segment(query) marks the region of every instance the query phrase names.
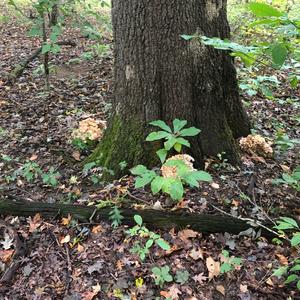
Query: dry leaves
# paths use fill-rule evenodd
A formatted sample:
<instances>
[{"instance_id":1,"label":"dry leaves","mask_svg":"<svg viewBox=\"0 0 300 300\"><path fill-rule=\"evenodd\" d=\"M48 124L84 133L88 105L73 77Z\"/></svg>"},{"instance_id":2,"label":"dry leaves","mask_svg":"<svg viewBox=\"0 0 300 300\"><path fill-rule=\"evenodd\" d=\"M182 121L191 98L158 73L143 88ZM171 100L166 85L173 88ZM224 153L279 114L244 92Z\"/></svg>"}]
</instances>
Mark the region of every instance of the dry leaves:
<instances>
[{"instance_id":1,"label":"dry leaves","mask_svg":"<svg viewBox=\"0 0 300 300\"><path fill-rule=\"evenodd\" d=\"M189 253L189 256L194 260L202 259L203 261L203 251L200 249L196 250L194 247Z\"/></svg>"},{"instance_id":2,"label":"dry leaves","mask_svg":"<svg viewBox=\"0 0 300 300\"><path fill-rule=\"evenodd\" d=\"M277 256L279 260L281 264L282 265L288 265L289 264L288 260L284 255L280 254L276 254L276 258Z\"/></svg>"},{"instance_id":3,"label":"dry leaves","mask_svg":"<svg viewBox=\"0 0 300 300\"><path fill-rule=\"evenodd\" d=\"M37 230L41 225L41 216L40 214L36 214L33 218L29 217L28 219L29 227L29 232L31 233Z\"/></svg>"},{"instance_id":4,"label":"dry leaves","mask_svg":"<svg viewBox=\"0 0 300 300\"><path fill-rule=\"evenodd\" d=\"M188 243L190 241L187 239L191 238L194 238L198 236L199 234L199 233L193 230L189 229L185 229L183 230L178 232L178 237L184 242Z\"/></svg>"},{"instance_id":5,"label":"dry leaves","mask_svg":"<svg viewBox=\"0 0 300 300\"><path fill-rule=\"evenodd\" d=\"M170 299L175 300L179 299L179 295L182 294L180 290L178 289L176 284L173 284L169 289L168 291L162 291L161 290L160 295L166 298L172 298Z\"/></svg>"},{"instance_id":6,"label":"dry leaves","mask_svg":"<svg viewBox=\"0 0 300 300\"><path fill-rule=\"evenodd\" d=\"M61 244L68 243L69 243L71 238L70 235L67 235L61 239L60 242Z\"/></svg>"},{"instance_id":7,"label":"dry leaves","mask_svg":"<svg viewBox=\"0 0 300 300\"><path fill-rule=\"evenodd\" d=\"M13 249L11 250L0 250L0 261L3 261L1 262L6 263L10 261L12 257L13 253L14 255L14 251Z\"/></svg>"},{"instance_id":8,"label":"dry leaves","mask_svg":"<svg viewBox=\"0 0 300 300\"><path fill-rule=\"evenodd\" d=\"M205 273L201 273L192 277L194 281L200 284L201 285L209 278L203 275Z\"/></svg>"},{"instance_id":9,"label":"dry leaves","mask_svg":"<svg viewBox=\"0 0 300 300\"><path fill-rule=\"evenodd\" d=\"M65 226L68 226L69 225L72 218L70 214L69 213L67 218L62 218L61 224Z\"/></svg>"},{"instance_id":10,"label":"dry leaves","mask_svg":"<svg viewBox=\"0 0 300 300\"><path fill-rule=\"evenodd\" d=\"M206 260L206 264L209 274L209 279L211 279L218 276L220 273L220 262L216 261L211 257L208 257Z\"/></svg>"}]
</instances>

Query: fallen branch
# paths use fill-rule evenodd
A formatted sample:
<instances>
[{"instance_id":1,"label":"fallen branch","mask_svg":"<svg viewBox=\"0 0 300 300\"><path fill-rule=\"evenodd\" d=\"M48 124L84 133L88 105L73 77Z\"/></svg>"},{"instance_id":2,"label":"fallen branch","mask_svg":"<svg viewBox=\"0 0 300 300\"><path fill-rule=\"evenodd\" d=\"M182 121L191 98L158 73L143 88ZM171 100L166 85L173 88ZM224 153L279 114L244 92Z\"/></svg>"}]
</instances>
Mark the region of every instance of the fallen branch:
<instances>
[{"instance_id":1,"label":"fallen branch","mask_svg":"<svg viewBox=\"0 0 300 300\"><path fill-rule=\"evenodd\" d=\"M187 227L199 232L208 233L222 233L227 232L233 234L237 234L254 226L243 220L238 219L225 215L200 215L195 213L177 212L149 209L139 210L128 208L121 208L122 214L124 218L123 224L130 225L134 225L133 216L137 214L141 215L146 226L150 228L155 228L169 230L172 228L181 229ZM0 199L0 214L4 215L27 216L33 216L38 213L47 218L54 218L58 216L66 216L71 215L76 219L83 222L98 222L102 221L111 222L109 218L110 208L106 208L98 209L94 206L86 206L73 204L45 203L29 202L17 200ZM272 234L262 228L262 235L269 236Z\"/></svg>"},{"instance_id":2,"label":"fallen branch","mask_svg":"<svg viewBox=\"0 0 300 300\"><path fill-rule=\"evenodd\" d=\"M29 57L23 60L18 64L16 65L9 75L11 81L13 82L20 77L26 68L27 68L28 64L40 55L42 51L42 47L36 49ZM70 46L75 47L76 45L76 43L72 41L61 41L56 43L61 46Z\"/></svg>"}]
</instances>

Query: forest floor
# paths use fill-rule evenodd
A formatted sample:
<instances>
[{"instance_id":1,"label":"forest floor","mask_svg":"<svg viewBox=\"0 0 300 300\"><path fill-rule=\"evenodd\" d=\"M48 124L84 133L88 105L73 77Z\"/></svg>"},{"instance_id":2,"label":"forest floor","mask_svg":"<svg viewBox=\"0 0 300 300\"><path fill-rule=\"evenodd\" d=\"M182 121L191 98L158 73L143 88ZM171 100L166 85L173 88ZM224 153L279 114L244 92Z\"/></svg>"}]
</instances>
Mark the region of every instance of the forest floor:
<instances>
[{"instance_id":1,"label":"forest floor","mask_svg":"<svg viewBox=\"0 0 300 300\"><path fill-rule=\"evenodd\" d=\"M243 299L300 299L300 296L294 284L283 285L283 280L272 276L274 268L289 264L287 260L300 254L291 250L288 244L277 245L262 237L254 238L246 233L236 236L228 234L202 234L189 230L157 232L172 246L172 250L167 253L154 246L144 263L130 250L136 240L146 240L142 238L130 237L126 232L127 226L120 226L114 230L110 224L81 224L70 218L46 220L37 215L31 218L5 216L1 220L0 275L14 262L14 233L20 237L27 250L12 278L11 283L0 283L0 299L64 299L68 300L113 299ZM168 208L170 204L164 196L154 196L147 190L134 190L131 176L112 183L92 182L90 173L82 171L82 161L87 153L81 152L70 143L72 130L78 126L78 122L89 117L98 120L106 120L110 112L113 82L112 77L112 58L110 53L88 60L82 56L94 43L83 37L75 30L65 31L64 36L76 43L75 47L63 46L60 54L50 57L54 68L50 77L51 87L50 93L45 92L43 75L38 74L41 59L34 60L14 84L7 82L8 74L21 59L25 58L40 45L38 40L26 37L26 26L10 19L9 23L0 24L0 198L19 199L31 201L52 203L56 202L106 205L127 197L134 205L137 199L151 208L156 203ZM177 208L198 213L219 214L223 212L237 216L265 221L281 216L289 216L299 220L300 204L299 193L287 185L273 185L272 180L280 178L283 172L291 172L300 162L298 145L282 152L274 145L274 155L271 159L242 153L241 166L232 166L222 159L208 158L206 162L207 170L213 177L213 183L202 184L199 189L189 190ZM243 97L256 132L274 142L275 135L279 128L291 138L299 137L299 92L291 91L286 83L287 70L277 74L282 80L274 100L267 99L259 91L256 95ZM227 249L231 255L242 259L242 264L226 274L220 274L221 251ZM175 280L160 287L155 284L151 269L155 266L168 266ZM49 186L39 178L35 167L47 173L51 168L60 173L57 186ZM31 182L21 168L27 163L33 174Z\"/></svg>"}]
</instances>

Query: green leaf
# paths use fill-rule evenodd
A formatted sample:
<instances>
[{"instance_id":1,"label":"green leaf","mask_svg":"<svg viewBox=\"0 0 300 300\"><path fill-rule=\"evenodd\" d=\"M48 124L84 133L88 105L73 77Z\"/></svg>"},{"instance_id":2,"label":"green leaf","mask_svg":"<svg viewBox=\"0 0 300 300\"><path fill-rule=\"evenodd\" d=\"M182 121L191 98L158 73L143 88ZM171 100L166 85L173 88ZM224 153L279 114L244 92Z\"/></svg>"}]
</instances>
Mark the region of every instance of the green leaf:
<instances>
[{"instance_id":1,"label":"green leaf","mask_svg":"<svg viewBox=\"0 0 300 300\"><path fill-rule=\"evenodd\" d=\"M258 17L279 17L283 15L283 13L273 7L269 5L264 3L253 2L248 5L248 6L251 12L257 16Z\"/></svg>"},{"instance_id":2,"label":"green leaf","mask_svg":"<svg viewBox=\"0 0 300 300\"><path fill-rule=\"evenodd\" d=\"M189 174L183 177L184 181L192 187L199 187L199 183L198 180L197 180L194 178L192 173L189 173Z\"/></svg>"},{"instance_id":3,"label":"green leaf","mask_svg":"<svg viewBox=\"0 0 300 300\"><path fill-rule=\"evenodd\" d=\"M194 171L192 174L195 179L199 181L203 181L210 182L212 181L212 178L210 174L204 171Z\"/></svg>"},{"instance_id":4,"label":"green leaf","mask_svg":"<svg viewBox=\"0 0 300 300\"><path fill-rule=\"evenodd\" d=\"M226 273L232 270L233 268L231 264L227 263L223 263L220 268L220 272L222 273Z\"/></svg>"},{"instance_id":5,"label":"green leaf","mask_svg":"<svg viewBox=\"0 0 300 300\"><path fill-rule=\"evenodd\" d=\"M188 281L190 273L189 275L189 272L186 270L177 270L176 273L176 282L182 284L183 284Z\"/></svg>"},{"instance_id":6,"label":"green leaf","mask_svg":"<svg viewBox=\"0 0 300 300\"><path fill-rule=\"evenodd\" d=\"M297 285L296 285L298 290L300 290L300 280L298 280Z\"/></svg>"},{"instance_id":7,"label":"green leaf","mask_svg":"<svg viewBox=\"0 0 300 300\"><path fill-rule=\"evenodd\" d=\"M229 252L227 250L223 250L222 253L222 254L224 258L228 258L229 256Z\"/></svg>"},{"instance_id":8,"label":"green leaf","mask_svg":"<svg viewBox=\"0 0 300 300\"><path fill-rule=\"evenodd\" d=\"M290 270L292 272L296 271L300 271L300 264L297 264L293 266Z\"/></svg>"},{"instance_id":9,"label":"green leaf","mask_svg":"<svg viewBox=\"0 0 300 300\"><path fill-rule=\"evenodd\" d=\"M287 272L288 268L287 266L282 266L284 267L281 267L275 270L272 275L277 277L281 277L283 275Z\"/></svg>"},{"instance_id":10,"label":"green leaf","mask_svg":"<svg viewBox=\"0 0 300 300\"><path fill-rule=\"evenodd\" d=\"M189 127L191 128L187 128L180 131L180 136L194 136L198 135L201 131L200 129L193 127Z\"/></svg>"},{"instance_id":11,"label":"green leaf","mask_svg":"<svg viewBox=\"0 0 300 300\"><path fill-rule=\"evenodd\" d=\"M143 221L141 216L139 215L134 215L134 220L140 227L142 225Z\"/></svg>"},{"instance_id":12,"label":"green leaf","mask_svg":"<svg viewBox=\"0 0 300 300\"><path fill-rule=\"evenodd\" d=\"M164 183L164 178L160 176L156 176L152 182L151 183L151 190L153 194L155 194L159 192L161 190Z\"/></svg>"},{"instance_id":13,"label":"green leaf","mask_svg":"<svg viewBox=\"0 0 300 300\"><path fill-rule=\"evenodd\" d=\"M145 247L148 248L150 248L153 244L154 240L152 239L148 239L150 240L147 240Z\"/></svg>"},{"instance_id":14,"label":"green leaf","mask_svg":"<svg viewBox=\"0 0 300 300\"><path fill-rule=\"evenodd\" d=\"M300 233L296 233L291 240L291 246L296 246L300 244Z\"/></svg>"},{"instance_id":15,"label":"green leaf","mask_svg":"<svg viewBox=\"0 0 300 300\"><path fill-rule=\"evenodd\" d=\"M189 141L186 140L186 139L179 137L176 138L177 143L181 144L185 146L190 147L190 145Z\"/></svg>"},{"instance_id":16,"label":"green leaf","mask_svg":"<svg viewBox=\"0 0 300 300\"><path fill-rule=\"evenodd\" d=\"M150 172L150 171L142 175L141 176L141 177L136 178L135 183L135 188L140 188L145 186L151 182L156 175L154 172Z\"/></svg>"},{"instance_id":17,"label":"green leaf","mask_svg":"<svg viewBox=\"0 0 300 300\"><path fill-rule=\"evenodd\" d=\"M299 82L298 78L296 75L290 78L290 83L292 88L296 88L298 86L298 82Z\"/></svg>"},{"instance_id":18,"label":"green leaf","mask_svg":"<svg viewBox=\"0 0 300 300\"><path fill-rule=\"evenodd\" d=\"M164 165L170 167L177 167L186 166L185 162L183 160L179 159L169 159L169 161L168 159Z\"/></svg>"},{"instance_id":19,"label":"green leaf","mask_svg":"<svg viewBox=\"0 0 300 300\"><path fill-rule=\"evenodd\" d=\"M53 44L52 49L51 47L51 51L54 55L55 54L59 53L61 49L59 45L57 44Z\"/></svg>"},{"instance_id":20,"label":"green leaf","mask_svg":"<svg viewBox=\"0 0 300 300\"><path fill-rule=\"evenodd\" d=\"M185 120L174 119L173 122L174 133L175 133L181 130L187 123L187 121Z\"/></svg>"},{"instance_id":21,"label":"green leaf","mask_svg":"<svg viewBox=\"0 0 300 300\"><path fill-rule=\"evenodd\" d=\"M149 171L144 165L137 165L137 166L131 169L130 172L134 175L141 175Z\"/></svg>"},{"instance_id":22,"label":"green leaf","mask_svg":"<svg viewBox=\"0 0 300 300\"><path fill-rule=\"evenodd\" d=\"M236 257L231 257L230 262L231 263L236 266L237 266L241 265L242 261L242 258Z\"/></svg>"},{"instance_id":23,"label":"green leaf","mask_svg":"<svg viewBox=\"0 0 300 300\"><path fill-rule=\"evenodd\" d=\"M51 33L49 37L51 41L51 42L55 43L56 42L58 37L55 33Z\"/></svg>"},{"instance_id":24,"label":"green leaf","mask_svg":"<svg viewBox=\"0 0 300 300\"><path fill-rule=\"evenodd\" d=\"M159 131L157 132L153 132L149 134L146 138L146 141L154 141L166 138L170 136L170 133L169 133L165 131Z\"/></svg>"},{"instance_id":25,"label":"green leaf","mask_svg":"<svg viewBox=\"0 0 300 300\"><path fill-rule=\"evenodd\" d=\"M167 273L164 277L164 280L167 282L172 282L173 280L173 279L172 275L168 274Z\"/></svg>"},{"instance_id":26,"label":"green leaf","mask_svg":"<svg viewBox=\"0 0 300 300\"><path fill-rule=\"evenodd\" d=\"M170 133L172 133L172 130L171 129L164 121L160 120L155 120L157 121L153 121L149 123L150 125L159 127L160 128Z\"/></svg>"},{"instance_id":27,"label":"green leaf","mask_svg":"<svg viewBox=\"0 0 300 300\"><path fill-rule=\"evenodd\" d=\"M156 153L158 156L161 162L161 164L162 162L163 164L166 159L168 151L165 149L161 149L156 152Z\"/></svg>"},{"instance_id":28,"label":"green leaf","mask_svg":"<svg viewBox=\"0 0 300 300\"><path fill-rule=\"evenodd\" d=\"M192 35L187 35L183 34L185 35L180 35L183 39L187 41L192 39L195 37Z\"/></svg>"},{"instance_id":29,"label":"green leaf","mask_svg":"<svg viewBox=\"0 0 300 300\"><path fill-rule=\"evenodd\" d=\"M42 54L44 54L50 52L51 48L51 44L44 44L42 48Z\"/></svg>"},{"instance_id":30,"label":"green leaf","mask_svg":"<svg viewBox=\"0 0 300 300\"><path fill-rule=\"evenodd\" d=\"M178 201L182 199L184 191L183 185L181 181L179 180L174 180L170 185L170 194L171 198Z\"/></svg>"},{"instance_id":31,"label":"green leaf","mask_svg":"<svg viewBox=\"0 0 300 300\"><path fill-rule=\"evenodd\" d=\"M249 28L250 28L260 25L278 25L280 24L280 20L276 19L277 20L271 19L261 19L263 20L259 20L252 22L253 23L249 24Z\"/></svg>"},{"instance_id":32,"label":"green leaf","mask_svg":"<svg viewBox=\"0 0 300 300\"><path fill-rule=\"evenodd\" d=\"M181 152L182 146L182 144L178 143L177 142L174 146L174 148L178 153Z\"/></svg>"},{"instance_id":33,"label":"green leaf","mask_svg":"<svg viewBox=\"0 0 300 300\"><path fill-rule=\"evenodd\" d=\"M287 49L285 45L281 43L279 43L272 46L272 57L274 64L279 65L277 66L282 66L285 61L287 57L288 53Z\"/></svg>"},{"instance_id":34,"label":"green leaf","mask_svg":"<svg viewBox=\"0 0 300 300\"><path fill-rule=\"evenodd\" d=\"M170 246L166 241L161 238L159 239L158 239L155 241L158 246L162 249L166 251L170 250Z\"/></svg>"},{"instance_id":35,"label":"green leaf","mask_svg":"<svg viewBox=\"0 0 300 300\"><path fill-rule=\"evenodd\" d=\"M170 269L170 267L168 266L163 266L161 269L161 273L164 274L164 275L169 273Z\"/></svg>"},{"instance_id":36,"label":"green leaf","mask_svg":"<svg viewBox=\"0 0 300 300\"><path fill-rule=\"evenodd\" d=\"M171 136L164 144L165 149L168 150L169 150L176 144L177 140L175 137Z\"/></svg>"},{"instance_id":37,"label":"green leaf","mask_svg":"<svg viewBox=\"0 0 300 300\"><path fill-rule=\"evenodd\" d=\"M287 284L295 281L298 280L299 276L295 274L292 274L288 276L284 283Z\"/></svg>"},{"instance_id":38,"label":"green leaf","mask_svg":"<svg viewBox=\"0 0 300 300\"><path fill-rule=\"evenodd\" d=\"M280 219L289 224L290 224L295 228L299 228L298 224L294 219L287 217L281 217Z\"/></svg>"}]
</instances>

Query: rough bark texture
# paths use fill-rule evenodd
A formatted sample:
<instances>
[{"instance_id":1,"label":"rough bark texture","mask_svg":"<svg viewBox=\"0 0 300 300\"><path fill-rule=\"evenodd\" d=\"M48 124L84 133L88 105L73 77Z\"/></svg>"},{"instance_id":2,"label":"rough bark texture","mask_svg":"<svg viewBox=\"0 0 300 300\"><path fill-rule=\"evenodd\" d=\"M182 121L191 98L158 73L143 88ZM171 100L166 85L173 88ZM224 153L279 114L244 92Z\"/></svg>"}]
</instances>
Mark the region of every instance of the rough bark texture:
<instances>
[{"instance_id":1,"label":"rough bark texture","mask_svg":"<svg viewBox=\"0 0 300 300\"><path fill-rule=\"evenodd\" d=\"M138 214L142 216L144 224L150 228L157 228L166 230L170 230L171 228L182 229L188 226L193 230L205 233L228 232L228 233L237 234L250 228L252 226L245 221L228 216L212 215L203 215L180 212L173 212L154 210L152 209L138 210L127 208L121 209L123 218L124 216L123 224L134 225L133 219L134 215ZM106 221L110 222L109 217L110 208L97 209L96 207L79 205L51 203L53 204L10 200L6 199L0 199L0 214L3 215L30 216L40 213L43 217L50 218L61 216L66 216L70 215L79 220L85 222L93 222ZM269 231L263 231L263 236L270 236Z\"/></svg>"},{"instance_id":2,"label":"rough bark texture","mask_svg":"<svg viewBox=\"0 0 300 300\"><path fill-rule=\"evenodd\" d=\"M150 121L158 119L170 122L175 118L188 120L189 124L200 128L203 132L197 137L192 139L191 153L199 163L204 155L213 155L225 151L232 162L237 160L234 138L249 134L249 122L239 98L235 71L232 59L226 52L202 45L196 41L188 42L182 39L179 35L196 33L210 37L229 38L229 28L226 16L226 0L129 0L112 0L112 17L114 33L115 79L115 89L114 112L108 129L102 141L90 159L98 159L101 164L116 171L118 162L125 160L132 166L137 163L144 163L149 165L155 163L154 153L145 148L144 138L149 129L147 125Z\"/></svg>"}]
</instances>

